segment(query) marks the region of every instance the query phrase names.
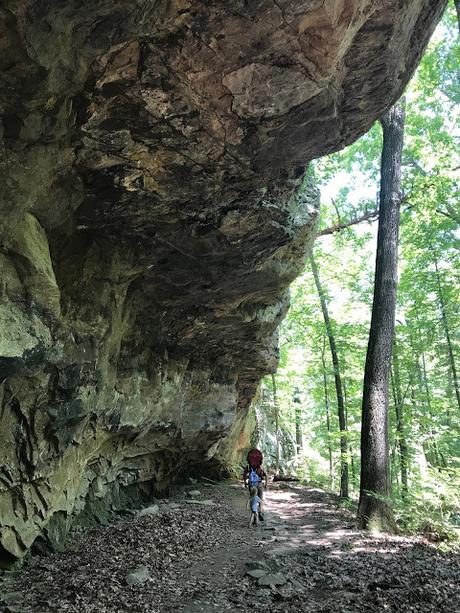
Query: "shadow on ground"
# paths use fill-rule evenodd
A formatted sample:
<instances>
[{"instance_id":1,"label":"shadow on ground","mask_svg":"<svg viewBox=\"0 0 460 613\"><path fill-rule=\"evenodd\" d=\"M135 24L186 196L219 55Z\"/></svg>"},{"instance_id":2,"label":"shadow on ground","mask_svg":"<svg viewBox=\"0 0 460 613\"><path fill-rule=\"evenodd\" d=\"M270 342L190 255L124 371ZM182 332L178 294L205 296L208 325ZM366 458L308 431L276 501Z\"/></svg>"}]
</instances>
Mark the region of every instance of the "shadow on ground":
<instances>
[{"instance_id":1,"label":"shadow on ground","mask_svg":"<svg viewBox=\"0 0 460 613\"><path fill-rule=\"evenodd\" d=\"M265 522L256 529L249 529L245 490L237 484L201 484L180 489L170 501L158 501L149 514L115 518L109 525L71 536L66 552L45 557L35 557L17 574L2 573L1 613L93 613L150 612L219 613L225 611L285 611L343 613L367 611L455 613L460 610L460 558L454 553L443 553L422 540L399 537L371 537L355 529L352 514L335 506L333 497L321 491L297 485L274 484L267 493Z\"/></svg>"}]
</instances>

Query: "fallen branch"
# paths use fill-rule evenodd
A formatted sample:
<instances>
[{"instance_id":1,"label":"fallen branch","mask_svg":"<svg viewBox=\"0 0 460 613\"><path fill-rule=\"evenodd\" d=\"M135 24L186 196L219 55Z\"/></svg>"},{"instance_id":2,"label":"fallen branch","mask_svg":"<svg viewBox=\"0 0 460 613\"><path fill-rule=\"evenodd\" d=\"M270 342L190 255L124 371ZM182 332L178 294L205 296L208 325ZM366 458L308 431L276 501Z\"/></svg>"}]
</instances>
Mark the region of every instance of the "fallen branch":
<instances>
[{"instance_id":1,"label":"fallen branch","mask_svg":"<svg viewBox=\"0 0 460 613\"><path fill-rule=\"evenodd\" d=\"M218 482L209 478L203 476L200 478L204 481L206 481L214 485L218 485Z\"/></svg>"}]
</instances>

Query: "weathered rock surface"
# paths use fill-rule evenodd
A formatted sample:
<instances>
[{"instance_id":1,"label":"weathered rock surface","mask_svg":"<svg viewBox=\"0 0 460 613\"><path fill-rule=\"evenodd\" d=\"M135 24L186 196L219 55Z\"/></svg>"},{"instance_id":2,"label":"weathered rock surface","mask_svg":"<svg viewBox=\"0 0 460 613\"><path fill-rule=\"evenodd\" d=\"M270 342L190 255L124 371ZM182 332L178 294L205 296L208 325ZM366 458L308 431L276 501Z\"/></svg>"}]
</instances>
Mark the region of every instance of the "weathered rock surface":
<instances>
[{"instance_id":1,"label":"weathered rock surface","mask_svg":"<svg viewBox=\"0 0 460 613\"><path fill-rule=\"evenodd\" d=\"M300 269L313 236L317 213L316 196L303 180L306 162L355 140L398 97L414 69L443 6L444 0L272 0L199 2L195 0L154 1L6 0L0 8L0 113L1 117L0 256L0 557L3 565L22 557L30 547L60 543L72 521L86 522L143 490L163 490L179 470L184 472L215 457L221 463L247 444L247 410L261 376L277 367L276 329L288 306L287 286Z\"/></svg>"}]
</instances>

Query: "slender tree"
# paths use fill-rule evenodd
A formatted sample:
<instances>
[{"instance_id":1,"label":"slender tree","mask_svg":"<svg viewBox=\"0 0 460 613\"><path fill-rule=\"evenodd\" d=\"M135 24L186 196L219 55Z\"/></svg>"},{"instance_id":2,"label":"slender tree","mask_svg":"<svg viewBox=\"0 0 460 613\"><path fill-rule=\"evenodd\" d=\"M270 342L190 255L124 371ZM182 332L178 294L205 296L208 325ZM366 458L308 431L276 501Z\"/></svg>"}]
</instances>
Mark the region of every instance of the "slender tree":
<instances>
[{"instance_id":1,"label":"slender tree","mask_svg":"<svg viewBox=\"0 0 460 613\"><path fill-rule=\"evenodd\" d=\"M334 377L336 390L340 435L341 469L341 479L340 494L341 498L348 498L349 479L348 474L347 443L347 430L342 382L338 356L334 334L329 315L327 302L320 280L318 268L312 254L310 257L310 263L319 297L327 335L328 337L334 372Z\"/></svg>"},{"instance_id":2,"label":"slender tree","mask_svg":"<svg viewBox=\"0 0 460 613\"><path fill-rule=\"evenodd\" d=\"M351 473L351 481L354 488L356 487L356 475L354 459L353 447L350 437L348 440L348 450L350 463ZM347 425L347 431L348 429L348 413L347 406L348 408L347 391L346 379L344 376L343 383L343 387L345 410L345 421Z\"/></svg>"},{"instance_id":3,"label":"slender tree","mask_svg":"<svg viewBox=\"0 0 460 613\"><path fill-rule=\"evenodd\" d=\"M400 205L402 200L401 183L401 174L405 111L403 102L396 104L382 116L383 142L381 162L380 196L376 262L371 323L365 367L362 409L360 498L358 510L358 519L361 527L376 530L395 531L395 523L391 507L388 501L391 493L389 464L388 413L389 400L388 394L390 366L395 320Z\"/></svg>"},{"instance_id":4,"label":"slender tree","mask_svg":"<svg viewBox=\"0 0 460 613\"><path fill-rule=\"evenodd\" d=\"M334 484L333 462L332 457L331 434L330 415L329 400L329 396L327 378L327 372L325 358L325 351L326 339L323 335L323 344L321 356L322 362L323 382L324 394L324 398L326 413L327 441L328 454L329 464L329 471L330 487L333 488Z\"/></svg>"},{"instance_id":5,"label":"slender tree","mask_svg":"<svg viewBox=\"0 0 460 613\"><path fill-rule=\"evenodd\" d=\"M295 406L295 430L296 448L296 452L297 458L302 450L302 409L299 389L295 387L293 397L293 402Z\"/></svg>"},{"instance_id":6,"label":"slender tree","mask_svg":"<svg viewBox=\"0 0 460 613\"><path fill-rule=\"evenodd\" d=\"M279 415L279 408L275 375L272 372L271 376L272 380L273 392L273 400L275 420L275 432L276 446L275 469L275 474L279 476L280 468L280 438Z\"/></svg>"},{"instance_id":7,"label":"slender tree","mask_svg":"<svg viewBox=\"0 0 460 613\"><path fill-rule=\"evenodd\" d=\"M403 497L407 495L408 489L408 448L405 430L404 415L404 407L405 395L402 390L401 381L397 340L395 334L393 348L393 371L394 393L394 400L396 419L396 425L397 441L399 449L400 461L401 487Z\"/></svg>"}]
</instances>

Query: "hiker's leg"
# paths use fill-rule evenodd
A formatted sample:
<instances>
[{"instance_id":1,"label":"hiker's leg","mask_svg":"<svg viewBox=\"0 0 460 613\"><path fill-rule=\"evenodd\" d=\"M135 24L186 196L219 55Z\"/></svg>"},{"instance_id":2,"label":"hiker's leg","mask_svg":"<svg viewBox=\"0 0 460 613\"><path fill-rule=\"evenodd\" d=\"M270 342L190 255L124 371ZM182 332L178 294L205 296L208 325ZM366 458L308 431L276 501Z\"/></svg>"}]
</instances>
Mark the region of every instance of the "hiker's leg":
<instances>
[{"instance_id":1,"label":"hiker's leg","mask_svg":"<svg viewBox=\"0 0 460 613\"><path fill-rule=\"evenodd\" d=\"M262 521L264 521L263 510L263 504L264 488L262 484L259 484L258 489L258 495L260 499L258 514L258 518Z\"/></svg>"}]
</instances>

